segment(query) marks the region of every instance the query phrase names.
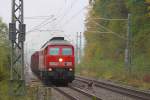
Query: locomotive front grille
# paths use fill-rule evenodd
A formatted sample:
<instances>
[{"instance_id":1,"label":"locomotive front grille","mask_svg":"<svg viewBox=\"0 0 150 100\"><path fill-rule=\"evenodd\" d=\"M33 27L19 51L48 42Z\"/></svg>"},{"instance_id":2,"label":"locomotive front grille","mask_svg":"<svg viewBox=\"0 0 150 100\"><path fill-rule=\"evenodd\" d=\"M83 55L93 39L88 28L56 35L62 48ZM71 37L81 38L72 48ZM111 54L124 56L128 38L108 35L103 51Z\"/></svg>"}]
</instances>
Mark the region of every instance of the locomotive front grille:
<instances>
[{"instance_id":1,"label":"locomotive front grille","mask_svg":"<svg viewBox=\"0 0 150 100\"><path fill-rule=\"evenodd\" d=\"M49 65L52 66L72 66L72 62L49 62Z\"/></svg>"},{"instance_id":2,"label":"locomotive front grille","mask_svg":"<svg viewBox=\"0 0 150 100\"><path fill-rule=\"evenodd\" d=\"M67 71L67 68L55 68L54 71L58 72L62 72Z\"/></svg>"}]
</instances>

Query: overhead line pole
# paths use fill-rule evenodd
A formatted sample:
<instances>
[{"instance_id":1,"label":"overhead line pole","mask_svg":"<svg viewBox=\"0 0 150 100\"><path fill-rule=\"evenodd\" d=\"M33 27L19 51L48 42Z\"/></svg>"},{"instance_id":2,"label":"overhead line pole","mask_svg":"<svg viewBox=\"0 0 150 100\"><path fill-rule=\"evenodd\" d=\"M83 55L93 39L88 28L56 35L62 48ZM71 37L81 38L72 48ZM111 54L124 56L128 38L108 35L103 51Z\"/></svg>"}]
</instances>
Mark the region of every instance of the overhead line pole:
<instances>
[{"instance_id":1,"label":"overhead line pole","mask_svg":"<svg viewBox=\"0 0 150 100\"><path fill-rule=\"evenodd\" d=\"M10 70L11 68L10 75L10 84L9 89L10 87L10 95L14 96L18 96L25 95L25 85L24 68L24 49L25 33L25 24L22 23L24 23L23 6L23 0L12 0L12 19L10 24L9 22L9 39L11 42L11 66Z\"/></svg>"},{"instance_id":2,"label":"overhead line pole","mask_svg":"<svg viewBox=\"0 0 150 100\"><path fill-rule=\"evenodd\" d=\"M126 42L127 40L126 44L125 55L125 64L127 68L128 71L131 72L131 67L132 57L131 54L132 56L131 52L132 44L131 43L132 39L132 35L130 29L131 25L130 27L131 24L130 20L130 16L132 15L128 14L128 23L127 34L127 38Z\"/></svg>"},{"instance_id":3,"label":"overhead line pole","mask_svg":"<svg viewBox=\"0 0 150 100\"><path fill-rule=\"evenodd\" d=\"M81 62L82 52L82 33L80 31L80 45L79 52L80 50L79 55L79 59L80 57L79 62Z\"/></svg>"},{"instance_id":4,"label":"overhead line pole","mask_svg":"<svg viewBox=\"0 0 150 100\"><path fill-rule=\"evenodd\" d=\"M78 33L77 31L76 40L76 62L78 65L79 59L79 53L78 50L79 52L78 48L79 50L78 45Z\"/></svg>"}]
</instances>

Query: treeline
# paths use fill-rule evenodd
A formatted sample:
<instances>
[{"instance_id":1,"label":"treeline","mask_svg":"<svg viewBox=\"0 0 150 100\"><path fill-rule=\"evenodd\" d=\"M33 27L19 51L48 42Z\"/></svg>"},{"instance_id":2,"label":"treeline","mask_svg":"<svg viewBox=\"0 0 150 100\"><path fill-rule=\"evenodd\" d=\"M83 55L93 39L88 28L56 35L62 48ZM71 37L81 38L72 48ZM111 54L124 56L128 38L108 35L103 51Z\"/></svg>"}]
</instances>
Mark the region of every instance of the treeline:
<instances>
[{"instance_id":1,"label":"treeline","mask_svg":"<svg viewBox=\"0 0 150 100\"><path fill-rule=\"evenodd\" d=\"M131 38L131 51L132 56L131 65L131 69L133 76L137 78L146 76L150 76L149 71L150 73L150 18L150 10L149 5L145 4L150 1L150 0L96 0L92 3L91 1L91 8L89 8L89 12L87 16L86 24L86 28L85 35L86 40L85 55L80 66L81 69L85 69L84 65L85 66L91 74L91 75L111 79L120 75L124 78L124 76L122 75L125 70L125 53L127 38L127 34L128 24L127 20L109 20L112 19L127 19L129 13L131 16L131 20L130 31L132 35ZM80 73L86 73L90 74L90 73L83 71Z\"/></svg>"},{"instance_id":2,"label":"treeline","mask_svg":"<svg viewBox=\"0 0 150 100\"><path fill-rule=\"evenodd\" d=\"M5 80L7 75L8 77L8 67L10 63L9 58L10 60L9 53L10 51L8 39L8 30L7 25L3 22L1 18L0 19L0 81L4 80L4 78Z\"/></svg>"}]
</instances>

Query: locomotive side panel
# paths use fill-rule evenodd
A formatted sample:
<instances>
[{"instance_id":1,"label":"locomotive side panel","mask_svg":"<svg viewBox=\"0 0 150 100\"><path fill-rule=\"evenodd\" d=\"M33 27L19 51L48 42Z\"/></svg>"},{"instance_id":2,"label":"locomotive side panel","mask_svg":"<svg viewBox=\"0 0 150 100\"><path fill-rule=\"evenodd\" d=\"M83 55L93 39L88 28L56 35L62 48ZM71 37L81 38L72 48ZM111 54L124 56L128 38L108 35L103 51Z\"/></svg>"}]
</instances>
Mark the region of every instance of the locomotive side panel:
<instances>
[{"instance_id":1,"label":"locomotive side panel","mask_svg":"<svg viewBox=\"0 0 150 100\"><path fill-rule=\"evenodd\" d=\"M40 51L39 54L39 68L38 66L39 71L44 71L45 70L44 63L44 58L43 51Z\"/></svg>"},{"instance_id":2,"label":"locomotive side panel","mask_svg":"<svg viewBox=\"0 0 150 100\"><path fill-rule=\"evenodd\" d=\"M39 52L37 50L31 57L31 70L36 74L38 74L38 70L39 62Z\"/></svg>"}]
</instances>

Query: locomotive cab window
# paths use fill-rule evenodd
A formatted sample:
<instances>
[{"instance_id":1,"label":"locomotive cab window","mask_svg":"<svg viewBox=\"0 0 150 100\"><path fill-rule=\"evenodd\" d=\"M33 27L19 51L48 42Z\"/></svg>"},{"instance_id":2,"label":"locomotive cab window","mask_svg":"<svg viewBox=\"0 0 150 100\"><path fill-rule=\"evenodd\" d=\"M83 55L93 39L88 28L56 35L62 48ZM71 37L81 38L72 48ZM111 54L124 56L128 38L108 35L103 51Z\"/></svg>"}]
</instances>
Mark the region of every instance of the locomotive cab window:
<instances>
[{"instance_id":1,"label":"locomotive cab window","mask_svg":"<svg viewBox=\"0 0 150 100\"><path fill-rule=\"evenodd\" d=\"M59 53L59 48L50 48L49 54L52 55L58 55Z\"/></svg>"},{"instance_id":2,"label":"locomotive cab window","mask_svg":"<svg viewBox=\"0 0 150 100\"><path fill-rule=\"evenodd\" d=\"M62 55L72 55L72 49L70 48L62 48Z\"/></svg>"}]
</instances>

